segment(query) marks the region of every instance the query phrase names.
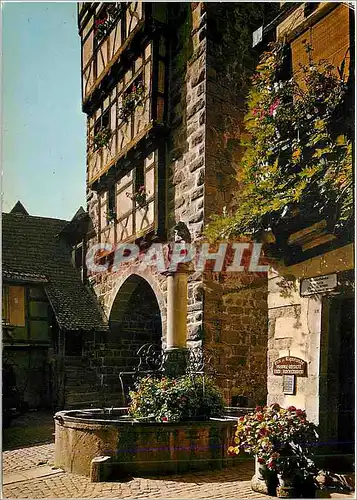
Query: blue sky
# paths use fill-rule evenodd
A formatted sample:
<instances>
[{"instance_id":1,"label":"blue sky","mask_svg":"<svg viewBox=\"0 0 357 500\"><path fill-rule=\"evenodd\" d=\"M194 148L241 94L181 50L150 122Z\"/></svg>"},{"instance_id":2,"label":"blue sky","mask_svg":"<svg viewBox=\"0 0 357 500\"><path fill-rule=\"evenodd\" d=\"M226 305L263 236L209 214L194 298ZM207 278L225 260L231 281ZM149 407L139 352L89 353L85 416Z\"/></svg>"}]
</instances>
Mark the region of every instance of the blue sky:
<instances>
[{"instance_id":1,"label":"blue sky","mask_svg":"<svg viewBox=\"0 0 357 500\"><path fill-rule=\"evenodd\" d=\"M77 30L76 3L25 2L21 3L2 3L2 45L3 49L2 72L2 91L3 139L2 150L3 182L3 211L9 211L19 198L29 213L33 215L68 219L72 217L79 206L85 204L85 116L81 110L80 41Z\"/></svg>"}]
</instances>

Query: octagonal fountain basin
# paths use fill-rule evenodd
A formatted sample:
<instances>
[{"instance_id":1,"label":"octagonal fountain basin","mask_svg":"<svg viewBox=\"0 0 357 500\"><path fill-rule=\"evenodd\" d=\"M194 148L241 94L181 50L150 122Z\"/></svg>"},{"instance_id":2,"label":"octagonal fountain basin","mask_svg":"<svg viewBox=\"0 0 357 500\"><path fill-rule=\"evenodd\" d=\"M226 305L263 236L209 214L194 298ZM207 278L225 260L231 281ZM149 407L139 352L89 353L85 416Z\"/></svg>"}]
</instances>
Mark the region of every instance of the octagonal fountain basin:
<instances>
[{"instance_id":1,"label":"octagonal fountain basin","mask_svg":"<svg viewBox=\"0 0 357 500\"><path fill-rule=\"evenodd\" d=\"M236 459L227 455L227 449L231 445L237 420L229 417L199 421L164 423L138 421L125 414L126 409L120 408L107 409L73 410L56 412L55 417L55 465L69 472L90 476L91 461L98 457L109 457L111 475L154 475L224 467L232 464Z\"/></svg>"}]
</instances>

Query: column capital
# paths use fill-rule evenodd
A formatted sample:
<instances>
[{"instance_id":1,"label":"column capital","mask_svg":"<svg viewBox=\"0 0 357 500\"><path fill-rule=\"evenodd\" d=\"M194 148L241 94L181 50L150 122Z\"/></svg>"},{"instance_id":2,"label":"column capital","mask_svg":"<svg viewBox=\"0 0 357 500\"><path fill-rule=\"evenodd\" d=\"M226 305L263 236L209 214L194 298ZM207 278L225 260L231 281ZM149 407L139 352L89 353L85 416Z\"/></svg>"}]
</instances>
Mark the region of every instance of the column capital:
<instances>
[{"instance_id":1,"label":"column capital","mask_svg":"<svg viewBox=\"0 0 357 500\"><path fill-rule=\"evenodd\" d=\"M169 276L173 276L179 274L190 274L194 273L194 270L191 262L187 262L189 263L179 263L176 270L175 271L171 271L167 270L161 273L162 275L167 277Z\"/></svg>"}]
</instances>

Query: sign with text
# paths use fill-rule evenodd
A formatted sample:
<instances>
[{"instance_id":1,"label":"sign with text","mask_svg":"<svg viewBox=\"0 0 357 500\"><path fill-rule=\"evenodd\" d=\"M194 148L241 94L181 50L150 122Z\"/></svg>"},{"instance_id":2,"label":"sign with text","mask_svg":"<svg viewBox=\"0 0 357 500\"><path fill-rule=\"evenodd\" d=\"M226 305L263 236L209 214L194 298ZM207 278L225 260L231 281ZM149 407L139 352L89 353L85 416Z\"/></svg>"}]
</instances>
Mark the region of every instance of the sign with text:
<instances>
[{"instance_id":1,"label":"sign with text","mask_svg":"<svg viewBox=\"0 0 357 500\"><path fill-rule=\"evenodd\" d=\"M303 376L301 377L307 376L307 365L306 361L296 357L290 356L284 356L286 357L279 358L274 362L273 367L273 374L282 376L283 375L290 375Z\"/></svg>"},{"instance_id":2,"label":"sign with text","mask_svg":"<svg viewBox=\"0 0 357 500\"><path fill-rule=\"evenodd\" d=\"M296 375L284 375L283 380L283 393L287 395L295 395Z\"/></svg>"},{"instance_id":3,"label":"sign with text","mask_svg":"<svg viewBox=\"0 0 357 500\"><path fill-rule=\"evenodd\" d=\"M324 293L332 290L337 287L337 273L305 279L301 280L301 296L306 296L320 293Z\"/></svg>"}]
</instances>

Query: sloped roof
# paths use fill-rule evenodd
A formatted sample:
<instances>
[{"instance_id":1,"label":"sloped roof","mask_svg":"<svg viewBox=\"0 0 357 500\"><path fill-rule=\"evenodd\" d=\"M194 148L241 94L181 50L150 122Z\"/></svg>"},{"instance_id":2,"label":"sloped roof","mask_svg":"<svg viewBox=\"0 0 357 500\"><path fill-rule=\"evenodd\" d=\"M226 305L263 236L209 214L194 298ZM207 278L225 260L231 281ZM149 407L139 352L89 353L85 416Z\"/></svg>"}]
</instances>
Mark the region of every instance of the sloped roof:
<instances>
[{"instance_id":1,"label":"sloped roof","mask_svg":"<svg viewBox=\"0 0 357 500\"><path fill-rule=\"evenodd\" d=\"M73 266L71 258L71 250L58 235L68 223L68 221L34 216L18 211L11 213L2 213L2 231L3 245L2 249L3 267L3 281L36 282L44 282L45 289L57 319L60 328L68 330L104 330L108 328L106 320L102 316L98 303L93 292L85 286L81 280L79 271Z\"/></svg>"}]
</instances>

